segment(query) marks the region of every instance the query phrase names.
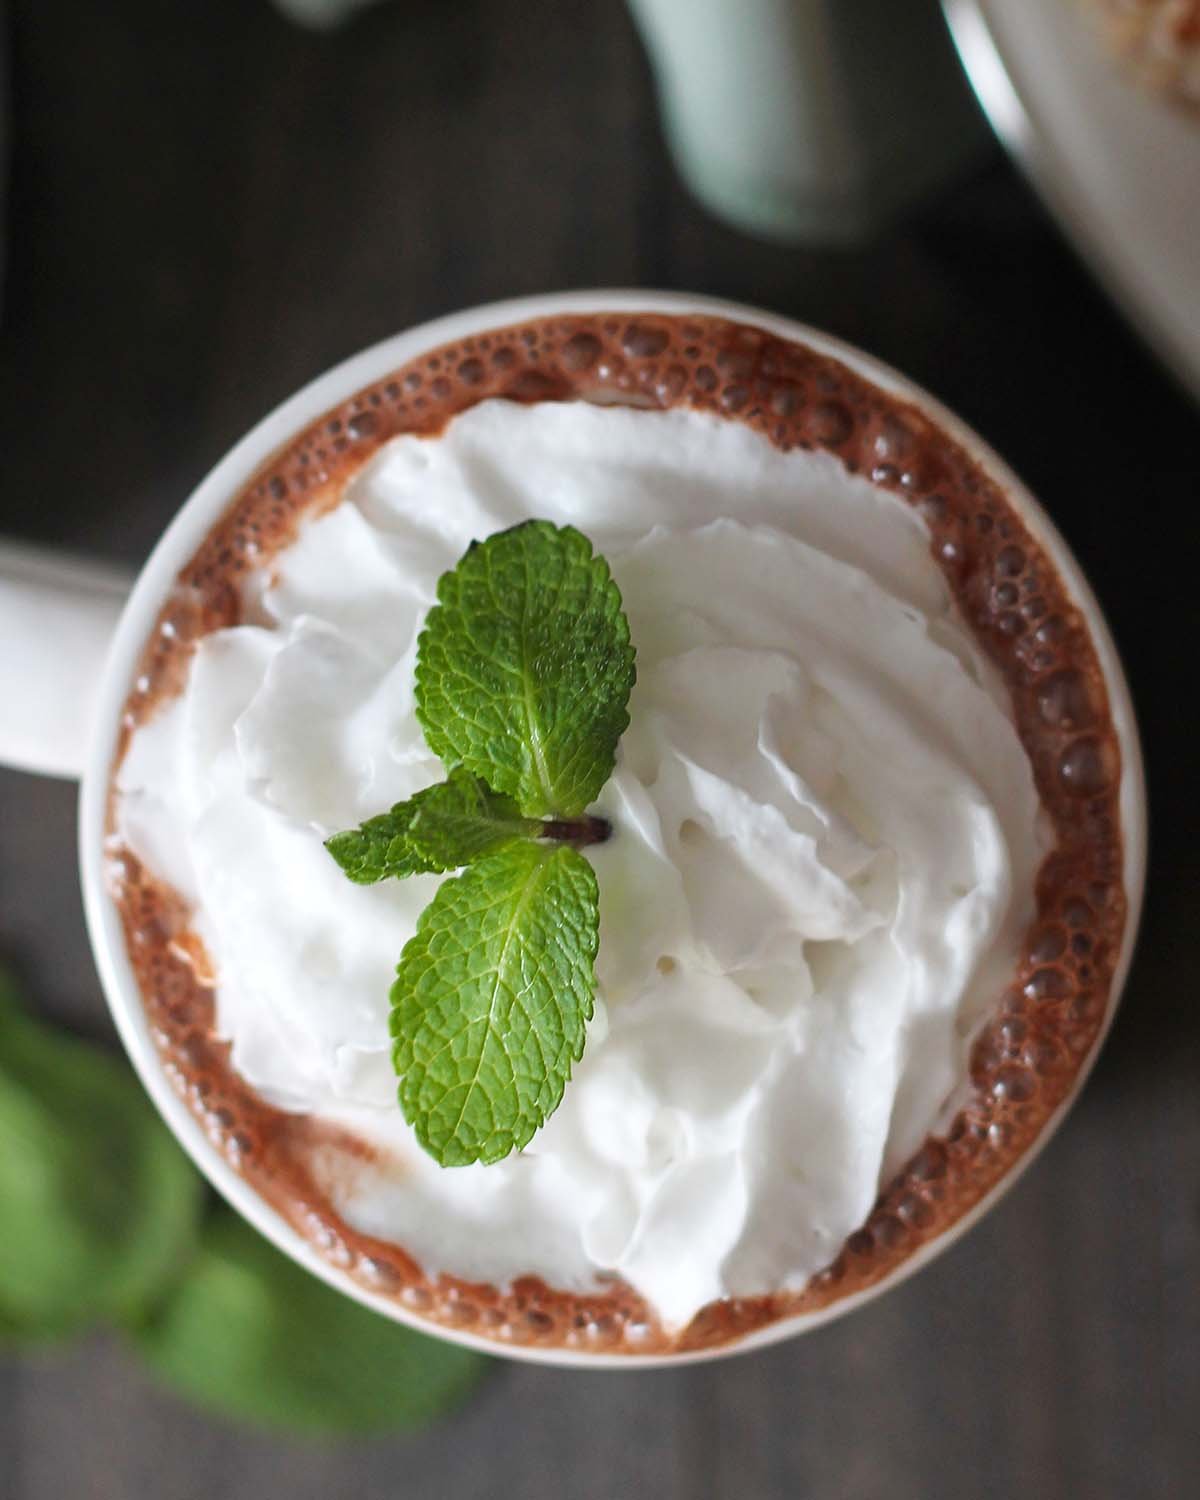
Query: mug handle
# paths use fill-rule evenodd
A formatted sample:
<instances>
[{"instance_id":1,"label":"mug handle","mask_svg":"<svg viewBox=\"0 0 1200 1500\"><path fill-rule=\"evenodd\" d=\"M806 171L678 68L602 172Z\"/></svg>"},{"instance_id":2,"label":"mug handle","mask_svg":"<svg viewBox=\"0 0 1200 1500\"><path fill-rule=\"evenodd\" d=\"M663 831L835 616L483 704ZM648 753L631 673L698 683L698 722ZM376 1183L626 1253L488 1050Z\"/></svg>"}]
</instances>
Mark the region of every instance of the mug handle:
<instances>
[{"instance_id":1,"label":"mug handle","mask_svg":"<svg viewBox=\"0 0 1200 1500\"><path fill-rule=\"evenodd\" d=\"M96 698L108 650L133 578L117 568L93 561L0 539L0 765L53 776L79 779L84 768Z\"/></svg>"}]
</instances>

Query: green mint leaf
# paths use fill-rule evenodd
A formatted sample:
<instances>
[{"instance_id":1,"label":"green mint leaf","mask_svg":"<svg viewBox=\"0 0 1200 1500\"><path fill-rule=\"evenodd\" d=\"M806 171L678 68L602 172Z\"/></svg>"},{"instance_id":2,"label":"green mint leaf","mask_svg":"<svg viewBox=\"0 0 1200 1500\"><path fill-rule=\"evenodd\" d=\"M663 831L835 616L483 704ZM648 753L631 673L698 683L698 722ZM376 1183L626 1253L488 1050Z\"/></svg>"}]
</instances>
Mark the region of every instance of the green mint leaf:
<instances>
[{"instance_id":1,"label":"green mint leaf","mask_svg":"<svg viewBox=\"0 0 1200 1500\"><path fill-rule=\"evenodd\" d=\"M66 1336L100 1321L122 1321L154 1302L178 1273L194 1239L203 1185L123 1060L35 1020L19 1006L11 984L0 974L0 1263L0 1339L27 1342Z\"/></svg>"},{"instance_id":2,"label":"green mint leaf","mask_svg":"<svg viewBox=\"0 0 1200 1500\"><path fill-rule=\"evenodd\" d=\"M472 864L518 840L536 838L543 827L538 819L522 817L515 801L491 790L484 782L460 766L450 773L446 782L427 790L408 828L408 841L415 854L434 870L445 871Z\"/></svg>"},{"instance_id":3,"label":"green mint leaf","mask_svg":"<svg viewBox=\"0 0 1200 1500\"><path fill-rule=\"evenodd\" d=\"M425 1424L461 1402L489 1363L469 1350L410 1331L337 1292L284 1256L232 1212L220 1208L204 1226L200 1244L169 1299L129 1332L154 1372L192 1401L226 1416L272 1430L336 1436L410 1428Z\"/></svg>"},{"instance_id":4,"label":"green mint leaf","mask_svg":"<svg viewBox=\"0 0 1200 1500\"><path fill-rule=\"evenodd\" d=\"M575 848L522 842L493 855L442 884L403 951L391 995L391 1029L401 1108L422 1146L444 1166L494 1162L524 1146L560 1102L574 1062L582 1056L586 1023L592 1014L599 918L597 881L590 865Z\"/></svg>"},{"instance_id":5,"label":"green mint leaf","mask_svg":"<svg viewBox=\"0 0 1200 1500\"><path fill-rule=\"evenodd\" d=\"M590 542L575 529L533 520L472 545L456 567L439 580L437 599L418 642L415 708L429 746L448 766L463 765L497 791L514 798L525 815L575 817L594 801L611 773L618 739L628 723L627 703L635 678L634 653L619 591L603 558L594 556Z\"/></svg>"},{"instance_id":6,"label":"green mint leaf","mask_svg":"<svg viewBox=\"0 0 1200 1500\"><path fill-rule=\"evenodd\" d=\"M347 877L355 883L367 885L389 878L404 878L417 874L434 872L438 868L419 855L409 842L408 832L423 800L434 788L428 788L393 808L362 823L358 828L337 833L325 841L325 847Z\"/></svg>"},{"instance_id":7,"label":"green mint leaf","mask_svg":"<svg viewBox=\"0 0 1200 1500\"><path fill-rule=\"evenodd\" d=\"M537 819L523 818L513 799L494 793L479 779L461 767L452 770L446 781L422 790L405 802L351 830L331 836L325 846L346 875L356 883L371 884L386 878L401 878L420 873L445 872L473 862L521 838L537 837L541 827Z\"/></svg>"}]
</instances>

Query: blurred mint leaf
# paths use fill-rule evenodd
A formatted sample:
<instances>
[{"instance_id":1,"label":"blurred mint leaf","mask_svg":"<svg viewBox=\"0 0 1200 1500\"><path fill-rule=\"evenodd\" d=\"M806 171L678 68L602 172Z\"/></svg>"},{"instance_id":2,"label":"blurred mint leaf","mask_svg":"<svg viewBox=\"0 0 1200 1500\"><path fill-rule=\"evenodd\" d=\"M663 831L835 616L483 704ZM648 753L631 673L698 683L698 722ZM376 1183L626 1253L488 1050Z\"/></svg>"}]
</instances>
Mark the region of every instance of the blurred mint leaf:
<instances>
[{"instance_id":1,"label":"blurred mint leaf","mask_svg":"<svg viewBox=\"0 0 1200 1500\"><path fill-rule=\"evenodd\" d=\"M391 1027L401 1107L422 1146L444 1166L493 1162L522 1147L557 1106L585 1043L585 1027L592 1014L599 917L597 879L586 859L574 848L520 842L442 883L402 953L391 995Z\"/></svg>"},{"instance_id":2,"label":"blurred mint leaf","mask_svg":"<svg viewBox=\"0 0 1200 1500\"><path fill-rule=\"evenodd\" d=\"M177 1274L194 1237L202 1191L200 1179L156 1113L127 1064L35 1020L20 1008L10 981L0 973L0 1341L60 1338L100 1320L116 1321L139 1314Z\"/></svg>"},{"instance_id":3,"label":"blurred mint leaf","mask_svg":"<svg viewBox=\"0 0 1200 1500\"><path fill-rule=\"evenodd\" d=\"M438 581L438 599L419 638L416 671L416 711L429 745L448 767L461 765L516 802L526 816L574 818L593 802L613 770L617 742L628 723L627 703L635 678L634 654L618 588L603 557L594 556L590 541L577 530L534 520L474 543L456 566Z\"/></svg>"},{"instance_id":4,"label":"blurred mint leaf","mask_svg":"<svg viewBox=\"0 0 1200 1500\"><path fill-rule=\"evenodd\" d=\"M232 1212L222 1209L205 1224L198 1250L172 1295L131 1333L153 1371L187 1397L217 1413L273 1429L330 1436L411 1428L428 1422L462 1402L489 1362L482 1355L411 1331L362 1306L296 1265Z\"/></svg>"},{"instance_id":5,"label":"blurred mint leaf","mask_svg":"<svg viewBox=\"0 0 1200 1500\"><path fill-rule=\"evenodd\" d=\"M446 781L425 789L387 813L364 822L358 829L337 834L326 841L326 847L349 878L362 885L418 873L445 872L473 862L519 839L537 837L542 827L537 819L523 818L512 799L493 792L484 782L461 767L451 771Z\"/></svg>"}]
</instances>

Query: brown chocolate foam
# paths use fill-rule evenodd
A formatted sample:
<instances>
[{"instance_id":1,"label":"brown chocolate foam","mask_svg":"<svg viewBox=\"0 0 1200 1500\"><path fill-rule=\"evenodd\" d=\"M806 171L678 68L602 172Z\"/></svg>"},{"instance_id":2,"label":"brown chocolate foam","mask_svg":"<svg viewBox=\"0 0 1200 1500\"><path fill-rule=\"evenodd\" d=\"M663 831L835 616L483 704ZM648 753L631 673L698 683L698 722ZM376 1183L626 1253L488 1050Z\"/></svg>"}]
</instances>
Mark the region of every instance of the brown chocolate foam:
<instances>
[{"instance_id":1,"label":"brown chocolate foam","mask_svg":"<svg viewBox=\"0 0 1200 1500\"><path fill-rule=\"evenodd\" d=\"M890 1184L834 1261L800 1292L719 1301L702 1309L685 1330L669 1335L634 1290L615 1278L590 1295L565 1292L529 1277L501 1288L425 1272L401 1247L356 1232L338 1215L328 1190L331 1161L351 1169L367 1148L313 1119L272 1108L231 1068L228 1045L215 1036L212 976L183 899L153 876L113 836L109 881L163 1068L213 1141L254 1188L333 1265L429 1321L512 1344L632 1353L695 1350L726 1343L787 1316L817 1310L877 1282L969 1211L1023 1156L1069 1093L1101 1033L1127 916L1118 796L1122 759L1094 641L1055 569L994 479L927 415L826 356L751 327L710 316L559 315L464 339L424 355L325 414L270 459L232 502L180 576L146 645L124 713L115 772L133 731L183 688L192 649L203 635L242 620L241 582L292 542L301 523L337 504L348 480L387 440L401 433L436 435L456 413L490 396L520 401L617 400L657 409L684 405L742 422L782 449L821 449L919 509L929 528L932 551L967 622L1008 683L1015 721L1056 839L1037 876L1036 911L1010 983L973 1049L969 1097L944 1136L931 1138Z\"/></svg>"}]
</instances>

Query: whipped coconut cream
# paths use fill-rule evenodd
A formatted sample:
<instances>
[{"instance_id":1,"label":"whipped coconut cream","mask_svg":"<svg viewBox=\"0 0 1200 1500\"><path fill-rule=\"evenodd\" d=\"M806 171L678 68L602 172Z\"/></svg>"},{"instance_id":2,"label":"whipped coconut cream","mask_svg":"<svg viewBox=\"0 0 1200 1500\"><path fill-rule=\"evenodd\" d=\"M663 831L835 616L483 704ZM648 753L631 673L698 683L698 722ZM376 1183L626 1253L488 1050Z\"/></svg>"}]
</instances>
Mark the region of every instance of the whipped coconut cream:
<instances>
[{"instance_id":1,"label":"whipped coconut cream","mask_svg":"<svg viewBox=\"0 0 1200 1500\"><path fill-rule=\"evenodd\" d=\"M802 1287L865 1219L880 1188L962 1096L971 1037L1012 973L1046 842L1034 781L1000 681L956 613L915 512L819 453L780 452L743 425L690 411L488 401L457 417L439 439L394 439L259 580L249 623L203 639L183 694L136 734L118 777L118 831L138 856L188 898L217 975L217 1021L238 1070L269 1102L347 1127L379 1148L371 1162L330 1173L329 1193L353 1228L400 1244L428 1269L496 1283L531 1273L560 1288L589 1289L607 1272L627 1279L672 1329L714 1298ZM533 515L579 526L609 560L630 620L639 674L615 773L596 806L615 826L610 842L587 850L602 891L597 1003L585 1054L557 1112L523 1153L494 1166L441 1169L417 1146L397 1106L387 1027L388 994L398 956L441 876L357 888L344 879L320 842L442 777L413 715L414 645L438 581L471 542Z\"/></svg>"}]
</instances>

